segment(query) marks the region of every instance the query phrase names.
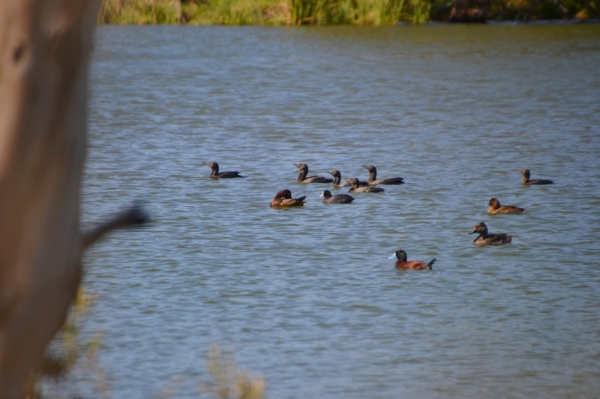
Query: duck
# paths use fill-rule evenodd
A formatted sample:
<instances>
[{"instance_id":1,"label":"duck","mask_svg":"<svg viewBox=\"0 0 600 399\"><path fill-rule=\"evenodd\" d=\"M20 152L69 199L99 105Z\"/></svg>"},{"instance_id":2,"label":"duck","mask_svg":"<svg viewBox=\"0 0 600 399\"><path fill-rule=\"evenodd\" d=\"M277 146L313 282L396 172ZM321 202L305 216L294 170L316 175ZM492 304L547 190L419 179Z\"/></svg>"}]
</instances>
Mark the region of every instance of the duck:
<instances>
[{"instance_id":1,"label":"duck","mask_svg":"<svg viewBox=\"0 0 600 399\"><path fill-rule=\"evenodd\" d=\"M331 174L334 178L333 185L335 187L342 187L351 186L351 184L348 179L346 181L342 183L341 180L341 174L339 170L333 169L327 173ZM368 186L368 182L362 182L362 181L358 183L361 186Z\"/></svg>"},{"instance_id":2,"label":"duck","mask_svg":"<svg viewBox=\"0 0 600 399\"><path fill-rule=\"evenodd\" d=\"M278 191L272 200L270 204L270 208L279 207L296 207L303 206L307 202L303 200L307 197L305 196L293 199L290 189L285 189Z\"/></svg>"},{"instance_id":3,"label":"duck","mask_svg":"<svg viewBox=\"0 0 600 399\"><path fill-rule=\"evenodd\" d=\"M429 263L419 260L407 261L407 254L404 250L400 249L390 256L389 259L391 259L395 256L397 260L394 266L399 269L406 270L410 269L413 270L432 270L432 266L436 260L436 258L432 259Z\"/></svg>"},{"instance_id":4,"label":"duck","mask_svg":"<svg viewBox=\"0 0 600 399\"><path fill-rule=\"evenodd\" d=\"M498 245L502 244L511 243L512 237L511 235L503 234L489 234L486 224L483 222L479 222L474 226L473 231L468 234L473 234L477 233L480 235L472 242L476 245Z\"/></svg>"},{"instance_id":5,"label":"duck","mask_svg":"<svg viewBox=\"0 0 600 399\"><path fill-rule=\"evenodd\" d=\"M502 206L499 201L499 200L495 198L491 198L487 205L491 207L487 210L487 212L492 214L501 213L522 213L526 211L524 208L517 207L513 206Z\"/></svg>"},{"instance_id":6,"label":"duck","mask_svg":"<svg viewBox=\"0 0 600 399\"><path fill-rule=\"evenodd\" d=\"M315 176L307 177L308 171L308 166L303 163L298 164L293 164L300 169L300 173L296 181L300 183L332 183L334 179L325 178L327 177Z\"/></svg>"},{"instance_id":7,"label":"duck","mask_svg":"<svg viewBox=\"0 0 600 399\"><path fill-rule=\"evenodd\" d=\"M332 195L330 191L328 190L323 191L323 192L320 197L323 198L323 203L326 204L347 204L351 203L354 199L351 195L347 194L340 194Z\"/></svg>"},{"instance_id":8,"label":"duck","mask_svg":"<svg viewBox=\"0 0 600 399\"><path fill-rule=\"evenodd\" d=\"M396 185L405 183L403 177L397 177L389 178L377 179L377 170L375 166L371 165L361 165L368 170L370 175L368 180L368 184L373 185L383 184L386 185Z\"/></svg>"},{"instance_id":9,"label":"duck","mask_svg":"<svg viewBox=\"0 0 600 399\"><path fill-rule=\"evenodd\" d=\"M382 188L370 186L360 186L360 181L356 178L351 178L347 180L352 184L352 186L348 192L351 193L359 193L368 192L373 193L386 191Z\"/></svg>"},{"instance_id":10,"label":"duck","mask_svg":"<svg viewBox=\"0 0 600 399\"><path fill-rule=\"evenodd\" d=\"M538 179L530 180L530 170L528 169L520 169L519 171L524 177L521 183L524 185L540 185L553 184L555 183L551 180L545 179Z\"/></svg>"},{"instance_id":11,"label":"duck","mask_svg":"<svg viewBox=\"0 0 600 399\"><path fill-rule=\"evenodd\" d=\"M206 162L205 164L211 168L212 170L210 177L214 179L223 178L239 178L246 177L241 175L236 171L227 171L219 173L219 164L215 162Z\"/></svg>"}]
</instances>

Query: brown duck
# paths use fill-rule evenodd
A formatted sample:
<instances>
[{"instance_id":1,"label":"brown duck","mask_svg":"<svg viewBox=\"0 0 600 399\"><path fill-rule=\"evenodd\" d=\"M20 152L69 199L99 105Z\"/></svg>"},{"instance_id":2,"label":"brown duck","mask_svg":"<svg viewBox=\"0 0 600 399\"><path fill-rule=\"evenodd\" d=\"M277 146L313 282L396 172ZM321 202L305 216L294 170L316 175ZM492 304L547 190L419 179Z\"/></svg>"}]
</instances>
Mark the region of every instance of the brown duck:
<instances>
[{"instance_id":1,"label":"brown duck","mask_svg":"<svg viewBox=\"0 0 600 399\"><path fill-rule=\"evenodd\" d=\"M526 211L524 208L517 207L513 206L502 206L497 198L492 198L487 205L491 207L487 210L487 212L492 214L501 213L522 213Z\"/></svg>"},{"instance_id":2,"label":"brown duck","mask_svg":"<svg viewBox=\"0 0 600 399\"><path fill-rule=\"evenodd\" d=\"M292 196L291 191L287 189L283 189L278 192L272 200L269 207L296 207L303 206L306 202L303 200L307 197L305 196L293 199Z\"/></svg>"},{"instance_id":3,"label":"brown duck","mask_svg":"<svg viewBox=\"0 0 600 399\"><path fill-rule=\"evenodd\" d=\"M394 266L399 269L406 270L410 269L413 270L432 270L432 266L436 260L436 258L433 259L428 263L419 260L407 261L407 253L402 249L395 252L390 258L390 259L396 256L397 260Z\"/></svg>"},{"instance_id":4,"label":"brown duck","mask_svg":"<svg viewBox=\"0 0 600 399\"><path fill-rule=\"evenodd\" d=\"M483 222L479 222L474 226L473 230L470 234L474 234L476 233L480 235L472 242L476 245L498 245L507 243L511 243L512 237L511 235L503 234L489 234L486 224Z\"/></svg>"}]
</instances>

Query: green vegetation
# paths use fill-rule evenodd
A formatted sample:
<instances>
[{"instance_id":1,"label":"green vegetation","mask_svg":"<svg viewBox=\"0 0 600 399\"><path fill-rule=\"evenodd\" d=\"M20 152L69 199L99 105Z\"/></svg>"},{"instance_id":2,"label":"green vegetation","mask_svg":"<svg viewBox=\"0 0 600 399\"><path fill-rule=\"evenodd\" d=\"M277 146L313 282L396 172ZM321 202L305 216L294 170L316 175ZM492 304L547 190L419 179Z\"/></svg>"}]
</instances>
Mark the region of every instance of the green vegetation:
<instances>
[{"instance_id":1,"label":"green vegetation","mask_svg":"<svg viewBox=\"0 0 600 399\"><path fill-rule=\"evenodd\" d=\"M400 21L420 24L432 20L437 21L524 20L600 18L600 0L594 0L333 0L104 0L98 19L99 24L174 24L183 23L199 25L298 25L302 24L319 25L336 24L359 25L393 25Z\"/></svg>"}]
</instances>

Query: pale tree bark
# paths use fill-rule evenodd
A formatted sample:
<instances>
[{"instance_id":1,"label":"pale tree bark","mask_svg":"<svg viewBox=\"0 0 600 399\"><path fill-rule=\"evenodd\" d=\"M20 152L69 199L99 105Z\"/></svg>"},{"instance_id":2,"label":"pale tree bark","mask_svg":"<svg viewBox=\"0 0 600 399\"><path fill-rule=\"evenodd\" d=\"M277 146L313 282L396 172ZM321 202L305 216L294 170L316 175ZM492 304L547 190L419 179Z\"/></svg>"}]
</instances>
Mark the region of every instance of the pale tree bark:
<instances>
[{"instance_id":1,"label":"pale tree bark","mask_svg":"<svg viewBox=\"0 0 600 399\"><path fill-rule=\"evenodd\" d=\"M48 343L63 323L70 303L74 297L81 277L80 258L84 241L79 227L80 191L86 141L85 133L88 63L99 0L0 0L0 399L19 398L30 371L39 359Z\"/></svg>"}]
</instances>

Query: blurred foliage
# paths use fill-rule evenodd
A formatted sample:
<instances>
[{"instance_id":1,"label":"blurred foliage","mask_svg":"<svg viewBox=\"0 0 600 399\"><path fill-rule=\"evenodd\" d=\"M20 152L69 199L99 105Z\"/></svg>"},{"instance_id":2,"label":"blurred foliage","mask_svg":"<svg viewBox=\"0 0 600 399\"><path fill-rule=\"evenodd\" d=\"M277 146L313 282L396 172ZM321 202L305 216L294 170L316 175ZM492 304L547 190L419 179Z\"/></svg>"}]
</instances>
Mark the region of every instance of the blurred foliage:
<instances>
[{"instance_id":1,"label":"blurred foliage","mask_svg":"<svg viewBox=\"0 0 600 399\"><path fill-rule=\"evenodd\" d=\"M33 370L28 381L24 399L42 399L75 397L69 387L69 376L76 375L76 381L89 383L97 396L104 399L110 399L110 384L106 372L98 360L102 342L102 334L96 334L90 339L86 339L81 331L85 316L93 303L93 297L80 287L75 300L70 309L65 324L54 338L37 368ZM264 399L266 386L263 378L250 375L247 371L239 368L232 355L225 356L218 345L213 345L209 348L208 359L208 369L210 380L198 383L198 397L210 396L215 399ZM154 396L160 399L169 399L174 397L183 384L183 376L165 384L163 390Z\"/></svg>"},{"instance_id":2,"label":"blurred foliage","mask_svg":"<svg viewBox=\"0 0 600 399\"><path fill-rule=\"evenodd\" d=\"M218 345L212 345L209 350L208 363L208 368L211 379L210 381L201 382L198 387L200 394L209 394L216 399L263 399L265 396L265 382L263 378L251 376L248 372L240 369L232 356L225 356Z\"/></svg>"},{"instance_id":3,"label":"blurred foliage","mask_svg":"<svg viewBox=\"0 0 600 399\"><path fill-rule=\"evenodd\" d=\"M54 389L59 389L66 376L75 369L84 370L92 374L87 377L95 381L95 390L103 397L108 397L106 394L108 385L102 369L97 362L97 352L102 340L101 336L97 335L88 340L82 338L81 329L83 319L93 303L93 297L80 287L63 326L51 342L39 364L31 373L26 388L25 399L41 399L49 396L61 397L66 395L47 394Z\"/></svg>"},{"instance_id":4,"label":"blurred foliage","mask_svg":"<svg viewBox=\"0 0 600 399\"><path fill-rule=\"evenodd\" d=\"M178 23L234 25L299 25L304 24L393 25L400 21L422 24L430 20L439 21L454 20L458 21L507 20L520 20L573 19L600 18L600 0L104 0L98 18L99 24L169 24Z\"/></svg>"}]
</instances>

